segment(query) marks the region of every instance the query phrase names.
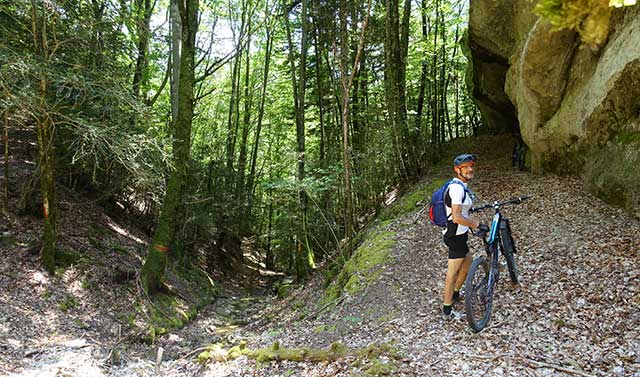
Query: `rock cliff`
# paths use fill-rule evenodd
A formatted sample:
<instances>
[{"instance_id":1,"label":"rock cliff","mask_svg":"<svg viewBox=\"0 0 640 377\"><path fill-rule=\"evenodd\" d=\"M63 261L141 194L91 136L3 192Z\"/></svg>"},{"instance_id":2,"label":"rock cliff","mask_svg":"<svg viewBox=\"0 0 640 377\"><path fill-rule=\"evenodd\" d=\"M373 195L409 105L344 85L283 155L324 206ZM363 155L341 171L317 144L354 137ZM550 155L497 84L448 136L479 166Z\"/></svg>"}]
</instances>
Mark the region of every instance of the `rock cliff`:
<instances>
[{"instance_id":1,"label":"rock cliff","mask_svg":"<svg viewBox=\"0 0 640 377\"><path fill-rule=\"evenodd\" d=\"M472 59L472 94L483 115L487 127L496 132L519 130L530 151L527 157L534 172L551 171L561 173L573 173L581 175L590 191L611 203L640 215L640 192L637 188L640 181L640 5L612 10L608 22L607 37L599 46L587 45L580 34L571 30L556 31L548 21L533 14L534 1L490 0L472 0L470 7L469 43Z\"/></svg>"}]
</instances>

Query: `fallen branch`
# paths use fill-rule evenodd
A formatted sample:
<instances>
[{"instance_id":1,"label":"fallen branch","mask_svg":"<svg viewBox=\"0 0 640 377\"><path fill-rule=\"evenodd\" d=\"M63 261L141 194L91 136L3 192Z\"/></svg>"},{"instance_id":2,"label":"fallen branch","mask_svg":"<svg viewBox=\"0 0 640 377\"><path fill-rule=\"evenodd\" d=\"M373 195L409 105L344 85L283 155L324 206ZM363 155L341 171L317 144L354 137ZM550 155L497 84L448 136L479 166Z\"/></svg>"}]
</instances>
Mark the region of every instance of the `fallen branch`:
<instances>
[{"instance_id":1,"label":"fallen branch","mask_svg":"<svg viewBox=\"0 0 640 377\"><path fill-rule=\"evenodd\" d=\"M594 376L585 372L558 365L537 361L524 357L523 356L524 361L536 367L541 368L551 368L563 372L571 374L583 376L588 377L592 377Z\"/></svg>"},{"instance_id":2,"label":"fallen branch","mask_svg":"<svg viewBox=\"0 0 640 377\"><path fill-rule=\"evenodd\" d=\"M491 360L491 361L504 357L511 357L514 355L510 353L501 353L503 354L491 355L475 355L473 354L465 355L472 358L487 360Z\"/></svg>"},{"instance_id":3,"label":"fallen branch","mask_svg":"<svg viewBox=\"0 0 640 377\"><path fill-rule=\"evenodd\" d=\"M347 296L343 295L338 298L332 301L331 301L324 305L320 308L312 313L308 316L305 318L309 319L313 319L320 313L328 307L333 304L337 305L341 303L346 297Z\"/></svg>"}]
</instances>

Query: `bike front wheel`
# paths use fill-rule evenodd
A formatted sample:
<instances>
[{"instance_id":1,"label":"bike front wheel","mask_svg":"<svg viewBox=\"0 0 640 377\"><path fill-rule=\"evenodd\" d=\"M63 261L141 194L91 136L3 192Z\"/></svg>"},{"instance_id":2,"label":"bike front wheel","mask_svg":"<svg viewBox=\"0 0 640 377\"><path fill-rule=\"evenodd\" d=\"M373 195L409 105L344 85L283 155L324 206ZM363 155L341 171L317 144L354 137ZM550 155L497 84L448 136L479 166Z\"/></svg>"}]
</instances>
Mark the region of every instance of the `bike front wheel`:
<instances>
[{"instance_id":1,"label":"bike front wheel","mask_svg":"<svg viewBox=\"0 0 640 377\"><path fill-rule=\"evenodd\" d=\"M490 319L493 299L489 284L490 269L489 264L485 258L481 257L475 259L472 263L467 275L465 282L465 309L467 321L470 326L475 332L479 332L486 326Z\"/></svg>"},{"instance_id":2,"label":"bike front wheel","mask_svg":"<svg viewBox=\"0 0 640 377\"><path fill-rule=\"evenodd\" d=\"M511 281L515 284L518 283L518 273L515 261L515 246L514 241L510 233L507 229L501 229L500 235L502 243L502 252L506 260L509 273Z\"/></svg>"}]
</instances>

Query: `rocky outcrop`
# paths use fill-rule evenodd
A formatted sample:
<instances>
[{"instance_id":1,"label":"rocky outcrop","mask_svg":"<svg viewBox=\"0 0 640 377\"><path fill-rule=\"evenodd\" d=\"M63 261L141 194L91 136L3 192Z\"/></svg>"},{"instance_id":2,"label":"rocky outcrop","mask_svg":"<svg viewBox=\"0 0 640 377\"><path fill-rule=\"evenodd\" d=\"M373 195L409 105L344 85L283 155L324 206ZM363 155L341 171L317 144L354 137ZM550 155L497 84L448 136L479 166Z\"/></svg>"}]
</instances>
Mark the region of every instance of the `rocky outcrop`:
<instances>
[{"instance_id":1,"label":"rocky outcrop","mask_svg":"<svg viewBox=\"0 0 640 377\"><path fill-rule=\"evenodd\" d=\"M640 208L640 192L636 188L640 179L640 6L636 6L613 10L610 18L608 39L597 49L585 44L579 34L570 30L555 31L549 22L536 16L532 9L536 2L499 0L471 0L469 38L473 69L472 94L484 116L486 124L494 131L519 130L530 150L529 157L531 170L576 173L582 175L589 189L607 201L637 212Z\"/></svg>"}]
</instances>

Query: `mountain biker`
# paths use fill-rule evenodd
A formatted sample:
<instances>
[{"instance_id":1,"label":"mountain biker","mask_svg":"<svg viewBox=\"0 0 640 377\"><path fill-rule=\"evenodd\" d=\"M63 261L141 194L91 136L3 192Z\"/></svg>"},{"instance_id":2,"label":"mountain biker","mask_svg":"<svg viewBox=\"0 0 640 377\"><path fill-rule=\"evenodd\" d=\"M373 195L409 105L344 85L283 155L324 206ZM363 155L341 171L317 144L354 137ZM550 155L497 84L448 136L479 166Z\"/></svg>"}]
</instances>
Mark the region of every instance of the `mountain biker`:
<instances>
[{"instance_id":1,"label":"mountain biker","mask_svg":"<svg viewBox=\"0 0 640 377\"><path fill-rule=\"evenodd\" d=\"M449 319L457 316L452 310L453 300L460 300L459 292L464 282L472 260L467 243L469 228L478 228L481 233L489 230L488 226L470 218L469 211L472 206L474 196L469 190L467 185L474 177L476 156L472 154L461 154L454 159L454 170L456 174L445 195L445 203L447 218L447 225L443 233L444 242L448 248L448 262L444 288L443 315Z\"/></svg>"}]
</instances>

